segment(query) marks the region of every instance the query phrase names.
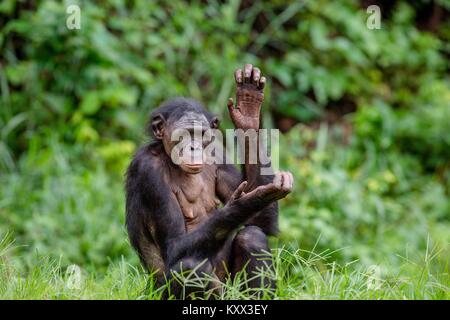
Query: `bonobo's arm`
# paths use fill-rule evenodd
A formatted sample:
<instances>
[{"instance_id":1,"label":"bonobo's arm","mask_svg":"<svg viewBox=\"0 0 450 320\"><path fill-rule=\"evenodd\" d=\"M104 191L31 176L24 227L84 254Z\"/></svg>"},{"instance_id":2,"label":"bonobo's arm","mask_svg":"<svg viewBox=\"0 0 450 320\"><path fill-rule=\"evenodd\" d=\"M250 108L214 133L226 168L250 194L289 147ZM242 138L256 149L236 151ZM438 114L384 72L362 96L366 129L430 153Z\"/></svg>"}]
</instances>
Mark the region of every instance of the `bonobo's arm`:
<instances>
[{"instance_id":1,"label":"bonobo's arm","mask_svg":"<svg viewBox=\"0 0 450 320\"><path fill-rule=\"evenodd\" d=\"M264 97L263 91L266 82L266 78L262 76L261 71L250 64L246 64L243 70L239 69L235 71L235 79L237 87L236 100L236 106L234 106L233 99L229 98L228 105L229 112L236 129L249 130L253 130L259 134L260 122L260 112ZM262 185L269 183L274 179L274 175L261 175L261 169L262 167L259 155L266 154L266 150L261 150L264 146L260 144L259 135L249 135L254 140L250 142L258 147L253 149L256 153L253 157L257 163L251 163L249 141L245 139L245 162L243 168L243 175L242 179L249 182L246 191L252 190ZM249 220L247 224L259 226L267 235L275 235L278 231L278 203L273 203ZM238 175L233 171L237 171L231 166L223 165L225 166L219 166L218 175L223 183L229 183L234 180L228 176L230 175L238 179ZM291 185L293 181L291 173L287 173ZM221 194L226 194L224 189Z\"/></svg>"},{"instance_id":2,"label":"bonobo's arm","mask_svg":"<svg viewBox=\"0 0 450 320\"><path fill-rule=\"evenodd\" d=\"M262 186L244 195L242 193L247 183L242 183L232 195L226 205L212 214L210 218L201 224L192 232L186 234L183 216L178 203L162 176L161 171L153 158L149 155L134 160L130 166L127 179L127 224L136 219L136 215L143 215L143 221L147 227L153 226L152 235L161 252L165 264L169 268L179 261L184 257L194 255L201 259L207 258L214 254L223 244L230 233L246 221L254 214L273 202L286 196L290 191L289 185L282 183L282 178L267 185Z\"/></svg>"},{"instance_id":3,"label":"bonobo's arm","mask_svg":"<svg viewBox=\"0 0 450 320\"><path fill-rule=\"evenodd\" d=\"M252 130L258 134L260 126L260 112L264 97L263 91L265 86L266 78L261 75L261 71L250 64L246 64L243 70L239 69L235 71L235 79L237 87L236 100L236 106L234 106L233 99L229 98L228 105L229 112L236 129L241 129L245 131ZM251 141L245 140L245 149L244 180L248 181L248 190L251 190L260 185L266 184L273 180L273 176L269 175L261 175L261 164L259 154L266 154L264 150L259 150L259 134ZM253 143L257 148L253 149L256 153L253 158L257 163L250 163L252 158L249 154L249 143Z\"/></svg>"}]
</instances>

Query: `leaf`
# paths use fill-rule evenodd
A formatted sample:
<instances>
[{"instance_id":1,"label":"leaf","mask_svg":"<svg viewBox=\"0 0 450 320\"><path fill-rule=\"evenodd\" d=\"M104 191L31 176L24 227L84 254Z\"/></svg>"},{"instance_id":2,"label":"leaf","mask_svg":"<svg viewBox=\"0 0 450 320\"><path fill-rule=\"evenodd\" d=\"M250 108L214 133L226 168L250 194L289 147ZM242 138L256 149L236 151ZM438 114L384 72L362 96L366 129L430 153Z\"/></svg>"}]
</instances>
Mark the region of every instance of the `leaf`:
<instances>
[{"instance_id":1,"label":"leaf","mask_svg":"<svg viewBox=\"0 0 450 320\"><path fill-rule=\"evenodd\" d=\"M96 92L90 92L85 95L85 96L82 101L80 108L83 113L87 115L92 115L94 114L100 109L101 105L101 101L98 93Z\"/></svg>"},{"instance_id":2,"label":"leaf","mask_svg":"<svg viewBox=\"0 0 450 320\"><path fill-rule=\"evenodd\" d=\"M274 68L273 72L276 78L284 85L288 87L292 85L292 77L290 73L290 69L286 66L278 63L273 65L275 67Z\"/></svg>"},{"instance_id":3,"label":"leaf","mask_svg":"<svg viewBox=\"0 0 450 320\"><path fill-rule=\"evenodd\" d=\"M24 61L14 65L8 65L5 67L5 71L8 79L12 84L18 85L25 82L30 73L30 69L32 68L32 62L31 62Z\"/></svg>"},{"instance_id":4,"label":"leaf","mask_svg":"<svg viewBox=\"0 0 450 320\"><path fill-rule=\"evenodd\" d=\"M136 102L138 97L138 93L136 89L131 87L121 86L115 86L117 87L112 87L104 90L100 92L101 99L104 103L114 107L121 105L128 106L133 106Z\"/></svg>"}]
</instances>

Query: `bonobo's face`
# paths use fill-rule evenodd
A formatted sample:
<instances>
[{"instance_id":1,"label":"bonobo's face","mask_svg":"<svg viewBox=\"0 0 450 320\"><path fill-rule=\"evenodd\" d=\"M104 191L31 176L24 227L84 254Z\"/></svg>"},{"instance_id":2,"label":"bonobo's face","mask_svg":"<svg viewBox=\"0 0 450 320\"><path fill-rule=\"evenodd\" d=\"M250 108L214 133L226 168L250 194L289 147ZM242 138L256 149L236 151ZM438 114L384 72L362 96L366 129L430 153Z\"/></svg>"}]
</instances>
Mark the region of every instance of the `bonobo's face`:
<instances>
[{"instance_id":1,"label":"bonobo's face","mask_svg":"<svg viewBox=\"0 0 450 320\"><path fill-rule=\"evenodd\" d=\"M160 135L165 150L168 156L171 157L173 163L177 165L185 172L191 174L196 174L201 172L204 164L203 151L206 146L210 141L204 138L204 133L209 129L215 126L217 119L213 119L214 123L209 123L204 114L191 111L187 111L180 118L174 117L170 118L163 123L163 129Z\"/></svg>"}]
</instances>

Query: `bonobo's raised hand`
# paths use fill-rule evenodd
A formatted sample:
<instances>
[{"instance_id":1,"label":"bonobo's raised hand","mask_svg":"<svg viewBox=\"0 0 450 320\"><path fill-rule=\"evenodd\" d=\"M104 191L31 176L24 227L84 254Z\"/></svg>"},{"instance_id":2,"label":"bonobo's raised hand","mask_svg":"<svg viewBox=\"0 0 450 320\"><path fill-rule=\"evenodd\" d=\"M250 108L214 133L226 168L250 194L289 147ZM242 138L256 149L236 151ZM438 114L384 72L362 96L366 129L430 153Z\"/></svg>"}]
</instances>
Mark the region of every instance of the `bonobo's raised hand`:
<instances>
[{"instance_id":1,"label":"bonobo's raised hand","mask_svg":"<svg viewBox=\"0 0 450 320\"><path fill-rule=\"evenodd\" d=\"M247 181L242 182L230 198L230 203L234 202L246 206L248 205L249 209L257 208L259 210L269 204L285 197L292 191L293 185L293 175L289 172L279 172L275 174L273 182L265 185L262 185L247 193L243 191L247 185Z\"/></svg>"},{"instance_id":2,"label":"bonobo's raised hand","mask_svg":"<svg viewBox=\"0 0 450 320\"><path fill-rule=\"evenodd\" d=\"M267 79L262 75L260 70L250 64L246 64L244 70L238 69L235 72L235 78L237 86L236 103L235 107L232 97L228 101L228 107L231 118L236 128L243 129L259 129L260 119L260 110L264 97L263 90Z\"/></svg>"}]
</instances>

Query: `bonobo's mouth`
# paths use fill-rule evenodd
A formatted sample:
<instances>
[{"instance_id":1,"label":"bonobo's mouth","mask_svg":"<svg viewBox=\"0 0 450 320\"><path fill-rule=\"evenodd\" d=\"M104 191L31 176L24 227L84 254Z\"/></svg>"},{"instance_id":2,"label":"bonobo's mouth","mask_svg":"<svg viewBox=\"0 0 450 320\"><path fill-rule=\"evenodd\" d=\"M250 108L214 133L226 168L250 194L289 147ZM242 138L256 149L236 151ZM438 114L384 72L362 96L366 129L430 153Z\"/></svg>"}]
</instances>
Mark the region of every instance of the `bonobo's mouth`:
<instances>
[{"instance_id":1,"label":"bonobo's mouth","mask_svg":"<svg viewBox=\"0 0 450 320\"><path fill-rule=\"evenodd\" d=\"M186 168L188 172L193 173L197 173L201 171L203 166L203 164L188 164L184 163L183 165L182 163L182 167Z\"/></svg>"}]
</instances>

